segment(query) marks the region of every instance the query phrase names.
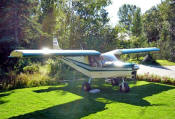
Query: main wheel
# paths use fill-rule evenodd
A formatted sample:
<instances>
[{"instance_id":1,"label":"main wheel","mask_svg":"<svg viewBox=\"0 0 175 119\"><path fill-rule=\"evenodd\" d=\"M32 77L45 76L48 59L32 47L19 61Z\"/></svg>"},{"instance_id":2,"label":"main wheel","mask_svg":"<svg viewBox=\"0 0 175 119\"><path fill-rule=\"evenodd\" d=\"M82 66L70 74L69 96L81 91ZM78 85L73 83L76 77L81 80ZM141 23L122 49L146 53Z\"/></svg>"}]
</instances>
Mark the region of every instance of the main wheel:
<instances>
[{"instance_id":1,"label":"main wheel","mask_svg":"<svg viewBox=\"0 0 175 119\"><path fill-rule=\"evenodd\" d=\"M119 85L119 80L117 78L114 78L112 79L111 80L112 87L113 86Z\"/></svg>"},{"instance_id":2,"label":"main wheel","mask_svg":"<svg viewBox=\"0 0 175 119\"><path fill-rule=\"evenodd\" d=\"M88 82L84 82L86 83L83 83L82 88L84 91L88 91L91 90L90 84Z\"/></svg>"},{"instance_id":3,"label":"main wheel","mask_svg":"<svg viewBox=\"0 0 175 119\"><path fill-rule=\"evenodd\" d=\"M128 84L125 82L124 83L120 85L120 91L122 92L126 92L124 93L129 92L130 89Z\"/></svg>"}]
</instances>

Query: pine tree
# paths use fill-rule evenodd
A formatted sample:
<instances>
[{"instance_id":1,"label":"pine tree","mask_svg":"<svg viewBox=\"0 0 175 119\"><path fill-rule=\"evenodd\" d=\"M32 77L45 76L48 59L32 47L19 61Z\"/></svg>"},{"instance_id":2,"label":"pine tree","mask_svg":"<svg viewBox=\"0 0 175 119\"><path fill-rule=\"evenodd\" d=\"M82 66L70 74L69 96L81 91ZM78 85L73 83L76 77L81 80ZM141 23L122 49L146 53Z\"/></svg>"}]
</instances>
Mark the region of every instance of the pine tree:
<instances>
[{"instance_id":1,"label":"pine tree","mask_svg":"<svg viewBox=\"0 0 175 119\"><path fill-rule=\"evenodd\" d=\"M133 35L138 37L139 36L141 35L142 31L142 27L141 14L141 10L139 9L138 8L134 15L134 17L132 23L131 30Z\"/></svg>"}]
</instances>

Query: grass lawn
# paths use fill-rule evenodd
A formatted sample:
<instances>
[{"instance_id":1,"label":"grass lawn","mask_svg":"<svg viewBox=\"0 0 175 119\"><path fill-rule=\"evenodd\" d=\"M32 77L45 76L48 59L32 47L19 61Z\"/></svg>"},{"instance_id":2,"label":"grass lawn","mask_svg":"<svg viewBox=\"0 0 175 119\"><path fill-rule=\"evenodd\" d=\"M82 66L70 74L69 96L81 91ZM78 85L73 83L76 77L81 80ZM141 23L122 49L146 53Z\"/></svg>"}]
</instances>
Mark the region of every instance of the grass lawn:
<instances>
[{"instance_id":1,"label":"grass lawn","mask_svg":"<svg viewBox=\"0 0 175 119\"><path fill-rule=\"evenodd\" d=\"M84 80L74 80L66 84L59 85L55 86L45 86L30 88L18 89L4 92L0 92L0 119L61 119L77 119L81 118L86 119L175 119L175 86L166 85L164 84L154 83L142 81L138 81L137 84L130 84L132 90L128 93L121 93L118 91L118 87L113 87L109 84L105 84L103 79L93 80L93 87L101 89L101 92L97 94L92 94L85 92L81 90L81 85Z\"/></svg>"},{"instance_id":2,"label":"grass lawn","mask_svg":"<svg viewBox=\"0 0 175 119\"><path fill-rule=\"evenodd\" d=\"M156 64L154 64L147 62L149 63L145 63L143 64L153 65L166 66L175 66L175 62L173 62L166 60L156 60ZM135 59L130 59L126 62L129 62L138 64L142 64L141 60L139 61ZM141 58L142 58L142 57L141 56Z\"/></svg>"},{"instance_id":3,"label":"grass lawn","mask_svg":"<svg viewBox=\"0 0 175 119\"><path fill-rule=\"evenodd\" d=\"M173 66L174 65L175 67L175 62L173 62L166 60L156 60L157 63L163 66Z\"/></svg>"}]
</instances>

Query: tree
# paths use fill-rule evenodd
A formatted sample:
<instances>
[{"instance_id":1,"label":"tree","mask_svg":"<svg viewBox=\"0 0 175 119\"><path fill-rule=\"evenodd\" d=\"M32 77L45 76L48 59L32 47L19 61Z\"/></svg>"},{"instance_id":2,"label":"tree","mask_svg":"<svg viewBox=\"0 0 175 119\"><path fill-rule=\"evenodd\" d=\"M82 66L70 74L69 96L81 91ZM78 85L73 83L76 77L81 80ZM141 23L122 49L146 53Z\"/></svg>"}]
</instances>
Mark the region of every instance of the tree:
<instances>
[{"instance_id":1,"label":"tree","mask_svg":"<svg viewBox=\"0 0 175 119\"><path fill-rule=\"evenodd\" d=\"M132 22L135 14L138 9L141 9L135 6L137 5L124 4L124 5L120 7L118 12L119 20L120 25L124 27L128 30L130 30L131 26L132 26Z\"/></svg>"},{"instance_id":2,"label":"tree","mask_svg":"<svg viewBox=\"0 0 175 119\"><path fill-rule=\"evenodd\" d=\"M159 40L159 33L161 29L161 23L163 20L161 17L160 10L159 12L158 8L154 7L149 10L147 11L146 12L143 16L143 25L144 31L148 39L148 42L151 42Z\"/></svg>"},{"instance_id":3,"label":"tree","mask_svg":"<svg viewBox=\"0 0 175 119\"><path fill-rule=\"evenodd\" d=\"M175 61L175 40L174 42L175 37L175 31L174 33L175 23L174 24L175 16L174 14L175 10L175 2L172 0L166 0L164 1L156 7L154 7L146 12L143 16L144 31L147 37L149 43L150 42L152 44L157 44L157 47L160 47L160 58Z\"/></svg>"},{"instance_id":4,"label":"tree","mask_svg":"<svg viewBox=\"0 0 175 119\"><path fill-rule=\"evenodd\" d=\"M109 20L107 17L108 14L104 8L105 7L110 4L110 0L98 0L90 1L90 2L87 0L82 0L78 1L72 1L72 9L76 14L71 18L75 18L72 21L71 29L70 33L71 37L70 41L73 41L70 43L75 45L73 46L76 48L80 47L80 43L82 47L90 49L101 49L102 45L100 44L103 37L103 34L101 34L101 31L105 28L106 24ZM72 38L76 38L77 39L72 39ZM76 37L75 35L74 33L76 33ZM78 44L74 44L75 42Z\"/></svg>"},{"instance_id":5,"label":"tree","mask_svg":"<svg viewBox=\"0 0 175 119\"><path fill-rule=\"evenodd\" d=\"M135 13L133 19L131 29L133 35L138 37L139 36L142 34L142 23L141 16L141 12L140 8L138 8Z\"/></svg>"},{"instance_id":6,"label":"tree","mask_svg":"<svg viewBox=\"0 0 175 119\"><path fill-rule=\"evenodd\" d=\"M35 15L35 11L37 4L37 2L29 0L19 0L15 1L7 0L1 0L0 3L0 18L1 16L0 23L0 55L3 56L0 60L3 62L5 62L11 50L23 47L28 47L28 48L32 47L32 46L28 44L32 42L30 40L34 41L38 40L40 32L40 27L33 18ZM30 34L31 36L28 35Z\"/></svg>"},{"instance_id":7,"label":"tree","mask_svg":"<svg viewBox=\"0 0 175 119\"><path fill-rule=\"evenodd\" d=\"M162 48L161 54L164 58L172 61L175 61L175 21L174 23L175 19L175 13L174 15L175 9L175 1L173 0L167 0L163 2L158 6L161 16L161 17L163 20L162 24L161 22L161 26L160 35L159 33L160 39L159 44L164 47L161 47L161 50Z\"/></svg>"}]
</instances>

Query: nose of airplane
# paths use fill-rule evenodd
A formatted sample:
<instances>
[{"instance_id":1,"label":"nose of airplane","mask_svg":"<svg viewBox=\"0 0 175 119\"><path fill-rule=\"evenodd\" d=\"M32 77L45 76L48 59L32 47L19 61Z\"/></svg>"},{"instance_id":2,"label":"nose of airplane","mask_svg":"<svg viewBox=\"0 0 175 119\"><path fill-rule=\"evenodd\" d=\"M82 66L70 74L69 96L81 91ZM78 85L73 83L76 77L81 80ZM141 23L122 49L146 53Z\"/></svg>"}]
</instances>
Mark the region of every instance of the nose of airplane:
<instances>
[{"instance_id":1,"label":"nose of airplane","mask_svg":"<svg viewBox=\"0 0 175 119\"><path fill-rule=\"evenodd\" d=\"M134 70L138 70L139 68L140 67L136 64L130 63L125 63L122 65L126 68L133 68Z\"/></svg>"},{"instance_id":2,"label":"nose of airplane","mask_svg":"<svg viewBox=\"0 0 175 119\"><path fill-rule=\"evenodd\" d=\"M134 65L133 69L136 70L140 69L139 68L139 65L135 64Z\"/></svg>"},{"instance_id":3,"label":"nose of airplane","mask_svg":"<svg viewBox=\"0 0 175 119\"><path fill-rule=\"evenodd\" d=\"M124 63L124 67L131 68L135 69L133 70L138 70L139 68L140 67L136 64L130 63Z\"/></svg>"},{"instance_id":4,"label":"nose of airplane","mask_svg":"<svg viewBox=\"0 0 175 119\"><path fill-rule=\"evenodd\" d=\"M124 63L124 67L127 68L132 68L134 65L135 64L129 63Z\"/></svg>"},{"instance_id":5,"label":"nose of airplane","mask_svg":"<svg viewBox=\"0 0 175 119\"><path fill-rule=\"evenodd\" d=\"M139 66L136 64L131 63L121 62L118 61L113 64L117 67L129 68L133 68L135 70L139 69Z\"/></svg>"}]
</instances>

